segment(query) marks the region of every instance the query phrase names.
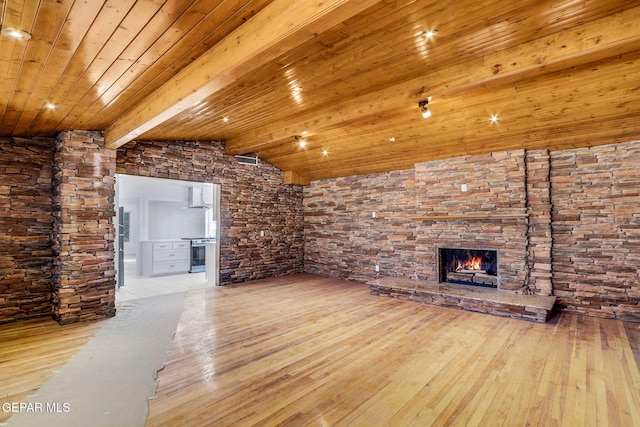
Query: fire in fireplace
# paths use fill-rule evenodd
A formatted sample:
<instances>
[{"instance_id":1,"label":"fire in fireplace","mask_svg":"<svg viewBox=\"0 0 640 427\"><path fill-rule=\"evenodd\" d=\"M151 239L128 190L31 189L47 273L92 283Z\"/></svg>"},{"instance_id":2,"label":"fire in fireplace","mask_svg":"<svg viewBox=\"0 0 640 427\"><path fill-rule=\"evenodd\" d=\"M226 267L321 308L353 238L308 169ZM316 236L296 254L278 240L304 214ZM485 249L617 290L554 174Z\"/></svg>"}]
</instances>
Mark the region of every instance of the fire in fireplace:
<instances>
[{"instance_id":1,"label":"fire in fireplace","mask_svg":"<svg viewBox=\"0 0 640 427\"><path fill-rule=\"evenodd\" d=\"M475 249L460 249L440 248L439 252L440 282L446 282L491 287L497 287L498 282L497 271L497 250Z\"/></svg>"}]
</instances>

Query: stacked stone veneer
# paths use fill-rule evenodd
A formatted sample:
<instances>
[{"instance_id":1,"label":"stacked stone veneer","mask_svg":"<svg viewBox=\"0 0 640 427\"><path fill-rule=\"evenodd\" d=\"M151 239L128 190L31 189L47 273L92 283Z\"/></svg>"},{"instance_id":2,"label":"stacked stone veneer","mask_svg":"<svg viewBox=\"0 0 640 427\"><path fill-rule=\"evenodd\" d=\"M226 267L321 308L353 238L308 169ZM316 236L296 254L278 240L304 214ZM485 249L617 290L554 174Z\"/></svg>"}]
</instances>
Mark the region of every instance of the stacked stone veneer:
<instances>
[{"instance_id":1,"label":"stacked stone veneer","mask_svg":"<svg viewBox=\"0 0 640 427\"><path fill-rule=\"evenodd\" d=\"M532 292L542 295L553 295L552 272L552 229L551 216L552 204L551 200L550 159L548 150L527 150L526 155L526 182L528 225L528 235L527 262L528 280L525 284Z\"/></svg>"},{"instance_id":2,"label":"stacked stone veneer","mask_svg":"<svg viewBox=\"0 0 640 427\"><path fill-rule=\"evenodd\" d=\"M458 247L498 249L500 289L557 295L564 310L584 314L640 321L640 181L637 166L640 162L640 141L622 144L551 152L544 150L520 150L457 158L417 164L414 170L312 182L305 190L305 272L362 281L388 276L415 277L437 282L437 248L442 247ZM415 217L451 215L451 219L420 220ZM489 220L465 219L460 217L485 213ZM467 183L468 192L461 192L462 183ZM380 265L380 274L373 271L376 264Z\"/></svg>"},{"instance_id":3,"label":"stacked stone veneer","mask_svg":"<svg viewBox=\"0 0 640 427\"><path fill-rule=\"evenodd\" d=\"M531 170L537 174L527 181L527 166L535 161L535 153L528 155L522 150L475 156L470 156L417 164L414 170L314 182L305 192L305 268L307 272L358 280L368 280L381 276L415 277L438 283L438 248L455 248L494 249L498 251L500 277L499 288L519 291L528 285L540 293L550 293L550 283L539 290L532 282L529 272L542 259L548 262L552 242L537 241L536 260L530 258L528 203L526 187L535 187L537 192L549 187L548 174L540 173L534 166ZM549 229L549 205L543 209L536 205L535 220L545 220ZM463 216L486 214L491 220L465 220ZM451 216L451 219L421 219L435 216ZM461 192L461 184L467 184L468 192ZM510 218L491 217L495 212ZM537 214L537 210L547 214L545 218ZM375 274L376 263L381 273Z\"/></svg>"},{"instance_id":4,"label":"stacked stone veneer","mask_svg":"<svg viewBox=\"0 0 640 427\"><path fill-rule=\"evenodd\" d=\"M493 249L498 251L498 289L519 290L527 283L527 234L528 230L526 212L527 199L526 186L526 166L524 149L476 156L469 156L416 164L416 205L421 216L452 216L448 219L414 221L417 235L416 256L418 275L433 283L438 282L438 248L456 248ZM487 219L463 219L467 216L480 214L487 215ZM460 191L463 184L467 185L468 192ZM512 216L508 218L501 218L496 214Z\"/></svg>"},{"instance_id":5,"label":"stacked stone veneer","mask_svg":"<svg viewBox=\"0 0 640 427\"><path fill-rule=\"evenodd\" d=\"M53 288L54 292L53 307L53 316L62 324L98 319L115 315L114 227L113 222L114 215L115 151L104 148L104 140L99 132L74 132L62 132L57 139L54 160L53 210L55 220L54 227L54 247L56 254L54 265Z\"/></svg>"},{"instance_id":6,"label":"stacked stone veneer","mask_svg":"<svg viewBox=\"0 0 640 427\"><path fill-rule=\"evenodd\" d=\"M125 174L215 183L221 185L220 264L220 284L227 284L299 272L303 271L303 256L304 246L302 189L298 186L283 185L283 172L269 164L262 162L255 166L238 164L236 157L224 155L224 143L212 141L189 142L181 141L141 141L127 144L119 149L117 155L117 171Z\"/></svg>"},{"instance_id":7,"label":"stacked stone veneer","mask_svg":"<svg viewBox=\"0 0 640 427\"><path fill-rule=\"evenodd\" d=\"M407 276L414 274L418 264L416 260L416 222L409 218L416 216L415 193L415 172L410 170L311 182L311 186L305 187L304 200L305 238L305 272L350 280L366 281L377 277L375 265L379 266L382 275Z\"/></svg>"},{"instance_id":8,"label":"stacked stone veneer","mask_svg":"<svg viewBox=\"0 0 640 427\"><path fill-rule=\"evenodd\" d=\"M0 323L41 316L51 315L51 276L53 260L53 249L51 237L53 218L51 209L52 203L52 169L55 140L51 139L0 138Z\"/></svg>"},{"instance_id":9,"label":"stacked stone veneer","mask_svg":"<svg viewBox=\"0 0 640 427\"><path fill-rule=\"evenodd\" d=\"M436 278L435 249L462 236L473 237L472 245L494 247L496 241L511 239L501 254L501 272L507 275L500 285L505 288L529 287L534 293L557 295L565 311L640 322L640 173L640 141L620 144L549 152L543 150L497 153L419 164L412 170L312 182L304 191L304 207L300 187L282 185L282 173L268 164L257 167L238 165L233 157L225 156L222 142L166 142L132 143L117 151L118 173L220 183L223 192L221 282L228 283L300 271L304 254L304 271L363 282L381 276ZM66 132L57 139L0 138L0 210L0 322L53 314L63 323L113 315L113 175L114 153L103 148L100 133ZM486 212L528 214L527 219L493 219L480 227L476 221L450 220L421 221L414 218L443 212L442 205L452 208L447 214ZM469 193L460 193L460 183L468 183ZM381 273L373 271L377 263Z\"/></svg>"},{"instance_id":10,"label":"stacked stone veneer","mask_svg":"<svg viewBox=\"0 0 640 427\"><path fill-rule=\"evenodd\" d=\"M437 256L439 248L495 249L498 253L499 289L551 295L551 234L549 164L547 151L534 151L516 150L416 164L416 202L420 216L450 216L452 219L425 220L419 221L416 254L423 263L417 266L418 273L431 282L437 282ZM479 216L487 219L465 219L465 216ZM461 190L463 183L468 187L466 192Z\"/></svg>"},{"instance_id":11,"label":"stacked stone veneer","mask_svg":"<svg viewBox=\"0 0 640 427\"><path fill-rule=\"evenodd\" d=\"M551 174L553 209L553 281L554 293L559 296L568 311L636 321L640 320L640 141L589 148L551 152Z\"/></svg>"}]
</instances>

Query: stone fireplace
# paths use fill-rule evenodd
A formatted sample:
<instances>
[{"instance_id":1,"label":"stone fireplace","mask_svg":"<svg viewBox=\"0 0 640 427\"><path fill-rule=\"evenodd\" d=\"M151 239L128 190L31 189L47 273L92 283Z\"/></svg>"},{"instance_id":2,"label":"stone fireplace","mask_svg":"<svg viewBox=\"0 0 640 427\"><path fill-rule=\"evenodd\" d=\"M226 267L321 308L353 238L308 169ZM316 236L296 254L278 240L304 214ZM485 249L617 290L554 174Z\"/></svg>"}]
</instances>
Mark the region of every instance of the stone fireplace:
<instances>
[{"instance_id":1,"label":"stone fireplace","mask_svg":"<svg viewBox=\"0 0 640 427\"><path fill-rule=\"evenodd\" d=\"M439 266L439 283L454 283L478 286L497 288L498 284L498 251L494 249L443 248L439 248L437 257Z\"/></svg>"},{"instance_id":2,"label":"stone fireplace","mask_svg":"<svg viewBox=\"0 0 640 427\"><path fill-rule=\"evenodd\" d=\"M551 294L550 269L551 261L550 192L548 152L512 151L434 161L415 165L416 234L415 255L417 276L432 283L460 283L508 291L546 295ZM491 267L469 268L462 272L448 269L444 249L464 249L470 254L483 255L489 249L493 251L490 256L495 265ZM455 258L467 253L463 251L450 255Z\"/></svg>"}]
</instances>

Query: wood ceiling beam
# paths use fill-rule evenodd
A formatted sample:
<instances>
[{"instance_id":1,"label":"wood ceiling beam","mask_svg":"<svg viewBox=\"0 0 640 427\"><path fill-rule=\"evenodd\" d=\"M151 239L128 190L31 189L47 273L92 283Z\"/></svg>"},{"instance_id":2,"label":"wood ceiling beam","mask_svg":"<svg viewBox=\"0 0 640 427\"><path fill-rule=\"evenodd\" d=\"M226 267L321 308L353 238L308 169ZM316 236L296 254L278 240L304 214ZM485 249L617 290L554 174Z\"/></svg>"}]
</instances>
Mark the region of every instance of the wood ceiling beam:
<instances>
[{"instance_id":1,"label":"wood ceiling beam","mask_svg":"<svg viewBox=\"0 0 640 427\"><path fill-rule=\"evenodd\" d=\"M319 34L375 4L381 0L327 0L320 2L313 0L301 0L293 2L289 0L274 0L272 3L180 72L111 125L105 131L105 143L108 148L117 148L191 107L273 59L311 39Z\"/></svg>"},{"instance_id":2,"label":"wood ceiling beam","mask_svg":"<svg viewBox=\"0 0 640 427\"><path fill-rule=\"evenodd\" d=\"M237 139L227 140L226 151L230 155L252 152L278 145L283 139L292 137L306 131L311 133L345 124L357 118L378 115L405 108L415 108L417 113L417 102L430 96L434 98L432 104L437 104L438 98L457 96L473 90L494 88L518 81L634 51L640 48L640 6L607 17L522 44L505 50L450 67L433 71L425 76L410 80L376 92L349 99L339 104L317 110L305 112L271 124L267 127L250 132Z\"/></svg>"}]
</instances>

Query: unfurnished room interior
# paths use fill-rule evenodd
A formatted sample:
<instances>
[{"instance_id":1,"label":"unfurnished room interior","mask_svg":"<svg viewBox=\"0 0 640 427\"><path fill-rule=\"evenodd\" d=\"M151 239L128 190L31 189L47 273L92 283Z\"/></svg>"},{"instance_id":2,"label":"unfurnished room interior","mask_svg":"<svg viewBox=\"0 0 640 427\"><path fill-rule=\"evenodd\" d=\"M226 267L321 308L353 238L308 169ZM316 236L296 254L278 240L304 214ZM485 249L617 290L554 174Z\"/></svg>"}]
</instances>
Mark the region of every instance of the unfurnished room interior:
<instances>
[{"instance_id":1,"label":"unfurnished room interior","mask_svg":"<svg viewBox=\"0 0 640 427\"><path fill-rule=\"evenodd\" d=\"M620 0L242 0L0 0L0 426L623 426L640 426L640 1Z\"/></svg>"}]
</instances>

